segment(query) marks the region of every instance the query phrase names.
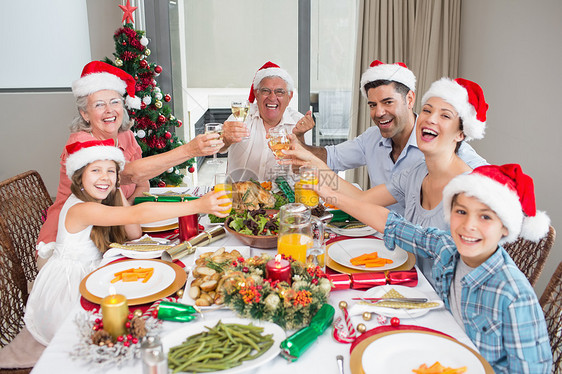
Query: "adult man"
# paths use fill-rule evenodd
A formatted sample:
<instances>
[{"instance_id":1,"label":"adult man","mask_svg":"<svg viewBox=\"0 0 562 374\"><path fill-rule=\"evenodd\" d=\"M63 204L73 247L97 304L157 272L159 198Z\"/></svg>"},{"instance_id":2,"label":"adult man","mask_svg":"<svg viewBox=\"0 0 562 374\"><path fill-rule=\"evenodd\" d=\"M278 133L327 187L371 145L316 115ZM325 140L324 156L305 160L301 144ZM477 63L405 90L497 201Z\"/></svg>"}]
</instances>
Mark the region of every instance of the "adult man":
<instances>
[{"instance_id":1,"label":"adult man","mask_svg":"<svg viewBox=\"0 0 562 374\"><path fill-rule=\"evenodd\" d=\"M305 120L302 114L288 106L293 96L294 82L288 72L268 60L257 72L252 83L249 96L250 106L249 113L245 122L233 121L231 116L223 125L223 140L225 145L220 152L228 152L228 159L227 172L236 179L239 179L242 173L247 173L245 179L249 176L262 180L266 180L276 168L277 162L272 151L268 147L266 137L270 129L285 126L288 132L292 131L304 144L304 133L314 125L310 113Z\"/></svg>"},{"instance_id":2,"label":"adult man","mask_svg":"<svg viewBox=\"0 0 562 374\"><path fill-rule=\"evenodd\" d=\"M367 165L369 175L372 186L384 184L390 181L393 174L410 168L416 165L424 158L422 152L418 149L414 129L416 124L417 116L413 111L415 99L415 87L416 79L412 71L403 63L387 64L375 60L363 74L361 80L361 92L368 101L371 117L376 126L370 128L356 138L334 146L320 147L304 146L325 162L333 171L341 171ZM471 146L463 142L458 151L458 156L472 168L485 164L485 160L478 155ZM405 213L403 208L396 204L388 207L401 214Z\"/></svg>"}]
</instances>

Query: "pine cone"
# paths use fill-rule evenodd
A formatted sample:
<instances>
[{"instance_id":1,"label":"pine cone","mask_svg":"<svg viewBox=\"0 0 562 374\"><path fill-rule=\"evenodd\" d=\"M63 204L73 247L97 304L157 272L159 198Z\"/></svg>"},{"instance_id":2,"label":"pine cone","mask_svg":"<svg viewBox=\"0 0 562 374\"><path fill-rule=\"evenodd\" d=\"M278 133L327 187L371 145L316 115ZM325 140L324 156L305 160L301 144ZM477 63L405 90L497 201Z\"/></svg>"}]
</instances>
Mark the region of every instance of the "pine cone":
<instances>
[{"instance_id":1,"label":"pine cone","mask_svg":"<svg viewBox=\"0 0 562 374\"><path fill-rule=\"evenodd\" d=\"M102 329L95 332L92 337L92 343L96 345L99 345L101 341L105 344L112 342L112 338L110 334L106 331Z\"/></svg>"},{"instance_id":2,"label":"pine cone","mask_svg":"<svg viewBox=\"0 0 562 374\"><path fill-rule=\"evenodd\" d=\"M145 323L144 319L143 319L139 317L134 317L131 321L131 333L134 337L141 338L145 336L147 331L146 330Z\"/></svg>"}]
</instances>

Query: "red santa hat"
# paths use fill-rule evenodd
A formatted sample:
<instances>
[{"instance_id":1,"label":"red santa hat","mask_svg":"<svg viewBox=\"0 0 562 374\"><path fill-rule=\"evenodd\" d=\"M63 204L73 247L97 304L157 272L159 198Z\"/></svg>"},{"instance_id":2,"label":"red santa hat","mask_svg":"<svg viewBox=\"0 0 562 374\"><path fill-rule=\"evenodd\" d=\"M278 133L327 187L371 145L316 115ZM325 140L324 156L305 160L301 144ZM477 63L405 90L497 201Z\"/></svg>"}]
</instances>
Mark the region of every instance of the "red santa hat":
<instances>
[{"instance_id":1,"label":"red santa hat","mask_svg":"<svg viewBox=\"0 0 562 374\"><path fill-rule=\"evenodd\" d=\"M254 87L258 87L260 82L267 77L278 77L284 80L287 84L287 90L292 92L294 88L294 82L292 78L287 71L281 68L276 64L268 61L257 71L253 80L250 91L248 101L251 103L255 102Z\"/></svg>"},{"instance_id":2,"label":"red santa hat","mask_svg":"<svg viewBox=\"0 0 562 374\"><path fill-rule=\"evenodd\" d=\"M476 83L462 78L458 78L454 80L444 77L437 81L432 83L428 91L422 97L422 106L432 97L440 97L455 108L463 122L463 131L467 141L474 139L480 139L484 137L486 122L486 114L488 105L485 100L482 88Z\"/></svg>"},{"instance_id":3,"label":"red santa hat","mask_svg":"<svg viewBox=\"0 0 562 374\"><path fill-rule=\"evenodd\" d=\"M112 160L118 163L121 170L122 170L125 164L125 159L122 151L116 147L113 139L109 139L105 140L95 140L83 142L76 142L66 146L66 150L68 154L66 161L66 173L69 178L79 169L95 161L102 160Z\"/></svg>"},{"instance_id":4,"label":"red santa hat","mask_svg":"<svg viewBox=\"0 0 562 374\"><path fill-rule=\"evenodd\" d=\"M519 164L507 164L502 166L492 165L481 166L475 169L471 173L457 176L448 183L443 192L443 206L445 218L449 223L453 196L462 193L475 197L494 211L508 230L508 235L500 240L500 244L514 241L520 236L528 240L537 242L547 234L549 230L550 220L546 213L536 209L533 181L531 177L523 173Z\"/></svg>"},{"instance_id":5,"label":"red santa hat","mask_svg":"<svg viewBox=\"0 0 562 374\"><path fill-rule=\"evenodd\" d=\"M412 71L402 62L398 62L391 64L386 64L378 60L374 60L370 65L370 66L362 75L360 83L361 91L364 97L367 98L367 93L364 87L368 83L380 80L384 80L397 82L403 84L411 90L415 92L416 84L416 78Z\"/></svg>"},{"instance_id":6,"label":"red santa hat","mask_svg":"<svg viewBox=\"0 0 562 374\"><path fill-rule=\"evenodd\" d=\"M75 97L86 96L101 90L113 90L118 92L122 95L127 94L125 102L128 108L140 109L141 105L141 99L135 96L135 80L132 76L121 69L101 61L92 61L85 66L82 71L81 78L73 82L72 86L72 90Z\"/></svg>"}]
</instances>

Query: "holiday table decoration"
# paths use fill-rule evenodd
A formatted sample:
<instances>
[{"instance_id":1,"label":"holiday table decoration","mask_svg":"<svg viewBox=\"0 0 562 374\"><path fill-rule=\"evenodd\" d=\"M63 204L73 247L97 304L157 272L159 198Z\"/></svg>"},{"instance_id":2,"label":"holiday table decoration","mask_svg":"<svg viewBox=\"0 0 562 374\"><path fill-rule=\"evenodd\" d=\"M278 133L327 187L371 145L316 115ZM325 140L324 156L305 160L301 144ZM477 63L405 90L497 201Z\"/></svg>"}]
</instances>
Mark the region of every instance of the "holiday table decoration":
<instances>
[{"instance_id":1,"label":"holiday table decoration","mask_svg":"<svg viewBox=\"0 0 562 374\"><path fill-rule=\"evenodd\" d=\"M90 364L100 368L120 367L125 363L131 360L140 358L140 348L142 339L148 335L156 335L162 330L161 322L147 314L139 316L134 313L128 313L124 326L124 332L115 338L107 331L101 315L97 310L81 312L75 316L75 322L78 328L79 336L79 341L70 353L70 357L74 360L83 360Z\"/></svg>"},{"instance_id":2,"label":"holiday table decoration","mask_svg":"<svg viewBox=\"0 0 562 374\"><path fill-rule=\"evenodd\" d=\"M178 322L188 322L196 318L198 312L196 308L190 305L182 304L182 303L162 301L158 306L156 315L158 319L171 321Z\"/></svg>"},{"instance_id":3,"label":"holiday table decoration","mask_svg":"<svg viewBox=\"0 0 562 374\"><path fill-rule=\"evenodd\" d=\"M102 299L101 305L103 325L104 330L111 335L115 339L119 336L124 334L126 329L125 327L125 323L129 314L129 311L126 296L118 294L112 294L114 295L109 295Z\"/></svg>"},{"instance_id":4,"label":"holiday table decoration","mask_svg":"<svg viewBox=\"0 0 562 374\"><path fill-rule=\"evenodd\" d=\"M289 261L285 260L279 254L275 256L275 259L268 261L266 265L266 278L270 281L275 281L291 283L291 267Z\"/></svg>"},{"instance_id":5,"label":"holiday table decoration","mask_svg":"<svg viewBox=\"0 0 562 374\"><path fill-rule=\"evenodd\" d=\"M334 286L333 290L352 289L368 289L374 287L388 284L415 287L418 282L418 275L416 269L404 271L373 272L369 273L337 274L329 274L326 276L330 279Z\"/></svg>"},{"instance_id":6,"label":"holiday table decoration","mask_svg":"<svg viewBox=\"0 0 562 374\"><path fill-rule=\"evenodd\" d=\"M233 262L232 268L228 270L223 279L220 290L225 296L225 304L243 317L271 321L286 329L297 329L309 325L313 316L326 303L332 286L323 271L317 266L302 263L289 258L284 259L290 263L291 269L291 284L284 281L266 279L266 264L273 259L265 254Z\"/></svg>"},{"instance_id":7,"label":"holiday table decoration","mask_svg":"<svg viewBox=\"0 0 562 374\"><path fill-rule=\"evenodd\" d=\"M303 328L286 339L280 344L282 356L291 362L297 360L310 346L332 323L335 312L335 310L330 304L324 304L313 317L309 326Z\"/></svg>"}]
</instances>

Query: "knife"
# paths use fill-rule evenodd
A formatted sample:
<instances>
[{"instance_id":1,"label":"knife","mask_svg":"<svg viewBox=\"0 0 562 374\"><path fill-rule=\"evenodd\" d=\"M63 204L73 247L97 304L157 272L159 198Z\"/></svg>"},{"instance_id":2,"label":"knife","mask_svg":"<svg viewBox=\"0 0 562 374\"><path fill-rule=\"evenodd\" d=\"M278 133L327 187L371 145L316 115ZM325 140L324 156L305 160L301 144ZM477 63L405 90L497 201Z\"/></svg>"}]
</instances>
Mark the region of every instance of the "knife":
<instances>
[{"instance_id":1,"label":"knife","mask_svg":"<svg viewBox=\"0 0 562 374\"><path fill-rule=\"evenodd\" d=\"M354 300L359 300L374 303L383 302L393 302L412 303L424 303L428 301L428 299L426 298L351 298Z\"/></svg>"}]
</instances>

